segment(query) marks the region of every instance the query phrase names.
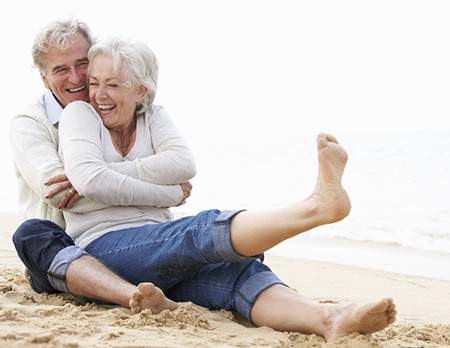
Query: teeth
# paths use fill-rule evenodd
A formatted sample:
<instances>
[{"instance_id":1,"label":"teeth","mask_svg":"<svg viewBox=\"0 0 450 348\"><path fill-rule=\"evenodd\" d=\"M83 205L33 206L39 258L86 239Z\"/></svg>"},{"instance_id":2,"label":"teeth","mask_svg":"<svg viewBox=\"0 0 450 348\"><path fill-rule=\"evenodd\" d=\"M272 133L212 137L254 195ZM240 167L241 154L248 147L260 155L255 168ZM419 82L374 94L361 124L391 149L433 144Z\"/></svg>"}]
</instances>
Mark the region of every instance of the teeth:
<instances>
[{"instance_id":1,"label":"teeth","mask_svg":"<svg viewBox=\"0 0 450 348\"><path fill-rule=\"evenodd\" d=\"M85 85L78 88L70 89L69 88L69 92L73 93L76 92L83 90L86 86Z\"/></svg>"},{"instance_id":2,"label":"teeth","mask_svg":"<svg viewBox=\"0 0 450 348\"><path fill-rule=\"evenodd\" d=\"M114 108L115 105L98 105L101 110L106 110Z\"/></svg>"}]
</instances>

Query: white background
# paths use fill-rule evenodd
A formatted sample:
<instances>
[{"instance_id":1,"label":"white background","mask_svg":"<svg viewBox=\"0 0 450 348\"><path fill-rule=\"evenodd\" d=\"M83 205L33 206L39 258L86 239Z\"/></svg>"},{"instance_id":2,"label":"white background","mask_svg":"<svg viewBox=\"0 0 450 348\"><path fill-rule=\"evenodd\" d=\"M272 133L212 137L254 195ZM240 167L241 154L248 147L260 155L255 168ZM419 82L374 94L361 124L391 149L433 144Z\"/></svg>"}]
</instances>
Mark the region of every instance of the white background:
<instances>
[{"instance_id":1,"label":"white background","mask_svg":"<svg viewBox=\"0 0 450 348\"><path fill-rule=\"evenodd\" d=\"M1 87L3 125L0 129L0 143L5 154L1 171L2 189L0 210L15 209L15 180L12 169L8 135L9 121L16 112L42 92L42 84L37 70L31 68L30 48L36 31L51 20L72 14L88 23L94 33L100 35L119 34L144 40L153 48L160 62L160 81L156 103L164 105L201 158L202 144L221 146L232 140L261 142L268 138L274 145L282 147L284 139L302 135L311 136L322 130L339 136L349 133L382 132L406 130L450 128L449 106L450 82L450 2L423 0L340 1L232 0L136 1L77 1L69 2L45 0L36 2L12 1L0 12L0 31L3 48L0 57L3 80Z\"/></svg>"}]
</instances>

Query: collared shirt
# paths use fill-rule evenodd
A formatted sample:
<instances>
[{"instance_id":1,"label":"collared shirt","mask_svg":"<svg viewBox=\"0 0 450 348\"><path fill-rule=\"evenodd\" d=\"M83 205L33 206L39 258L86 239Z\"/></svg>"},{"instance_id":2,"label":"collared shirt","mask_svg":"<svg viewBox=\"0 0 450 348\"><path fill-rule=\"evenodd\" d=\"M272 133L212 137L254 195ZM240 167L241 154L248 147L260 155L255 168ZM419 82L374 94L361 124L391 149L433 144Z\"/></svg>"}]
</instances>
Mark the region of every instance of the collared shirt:
<instances>
[{"instance_id":1,"label":"collared shirt","mask_svg":"<svg viewBox=\"0 0 450 348\"><path fill-rule=\"evenodd\" d=\"M47 112L47 116L52 125L56 126L59 122L63 109L51 91L52 90L46 90L46 91L39 99L40 104L45 108Z\"/></svg>"}]
</instances>

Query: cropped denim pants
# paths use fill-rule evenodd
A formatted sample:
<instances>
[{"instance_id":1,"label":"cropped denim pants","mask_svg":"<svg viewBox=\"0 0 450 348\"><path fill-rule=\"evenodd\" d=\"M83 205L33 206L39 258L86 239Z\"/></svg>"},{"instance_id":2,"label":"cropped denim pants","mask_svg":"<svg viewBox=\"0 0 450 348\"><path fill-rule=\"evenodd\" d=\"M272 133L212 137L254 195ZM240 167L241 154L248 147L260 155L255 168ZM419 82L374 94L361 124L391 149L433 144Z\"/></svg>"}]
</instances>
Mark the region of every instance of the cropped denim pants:
<instances>
[{"instance_id":1,"label":"cropped denim pants","mask_svg":"<svg viewBox=\"0 0 450 348\"><path fill-rule=\"evenodd\" d=\"M168 298L178 302L192 302L210 309L224 309L238 312L249 320L252 306L260 293L273 285L284 283L262 262L263 254L252 257L244 257L237 254L232 247L230 239L230 220L240 211L229 211L207 210L197 215L159 224L151 224L107 233L89 244L84 251L72 245L60 250L49 263L48 277L53 287L66 292L64 281L68 264L86 252L101 261L108 267L136 286L142 282L151 282L163 290ZM39 228L39 224L34 224L34 228Z\"/></svg>"}]
</instances>

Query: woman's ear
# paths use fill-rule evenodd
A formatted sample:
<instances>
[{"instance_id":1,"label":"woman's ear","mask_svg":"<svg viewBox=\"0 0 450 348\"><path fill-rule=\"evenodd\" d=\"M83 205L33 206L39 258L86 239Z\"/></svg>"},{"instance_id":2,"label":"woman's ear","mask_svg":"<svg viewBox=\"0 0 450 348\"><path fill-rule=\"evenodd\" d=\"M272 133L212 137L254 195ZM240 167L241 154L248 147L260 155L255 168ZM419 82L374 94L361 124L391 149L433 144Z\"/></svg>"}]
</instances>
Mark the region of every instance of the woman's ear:
<instances>
[{"instance_id":1,"label":"woman's ear","mask_svg":"<svg viewBox=\"0 0 450 348\"><path fill-rule=\"evenodd\" d=\"M136 103L139 103L143 99L146 94L148 90L147 87L143 86L139 86L137 90L137 98Z\"/></svg>"}]
</instances>

